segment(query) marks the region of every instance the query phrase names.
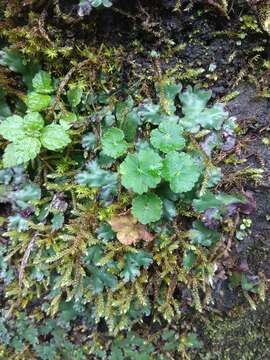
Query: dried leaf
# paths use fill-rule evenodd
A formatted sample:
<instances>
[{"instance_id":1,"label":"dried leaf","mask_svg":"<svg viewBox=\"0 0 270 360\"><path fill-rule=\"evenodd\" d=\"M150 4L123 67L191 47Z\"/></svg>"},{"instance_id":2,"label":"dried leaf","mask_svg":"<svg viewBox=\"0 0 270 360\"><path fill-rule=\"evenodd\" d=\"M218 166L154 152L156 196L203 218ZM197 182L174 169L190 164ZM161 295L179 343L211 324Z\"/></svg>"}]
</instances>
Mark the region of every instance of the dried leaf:
<instances>
[{"instance_id":1,"label":"dried leaf","mask_svg":"<svg viewBox=\"0 0 270 360\"><path fill-rule=\"evenodd\" d=\"M116 215L111 218L110 222L109 222L112 228L117 234L117 238L121 243L125 245L129 245L134 244L141 240L148 242L153 240L153 235L147 231L146 227L138 222L133 216L129 215Z\"/></svg>"}]
</instances>

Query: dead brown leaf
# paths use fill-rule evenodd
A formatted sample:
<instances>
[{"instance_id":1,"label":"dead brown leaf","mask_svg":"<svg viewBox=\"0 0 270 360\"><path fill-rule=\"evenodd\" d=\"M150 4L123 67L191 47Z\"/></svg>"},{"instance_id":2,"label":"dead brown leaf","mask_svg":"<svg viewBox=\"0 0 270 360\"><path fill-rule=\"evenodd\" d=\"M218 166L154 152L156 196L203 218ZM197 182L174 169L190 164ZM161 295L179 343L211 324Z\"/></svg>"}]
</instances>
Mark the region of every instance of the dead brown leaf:
<instances>
[{"instance_id":1,"label":"dead brown leaf","mask_svg":"<svg viewBox=\"0 0 270 360\"><path fill-rule=\"evenodd\" d=\"M109 222L112 228L117 234L117 238L121 243L125 245L129 245L134 244L141 240L148 242L152 241L154 237L151 233L148 232L145 226L141 224L131 215L116 215L111 218L110 222Z\"/></svg>"}]
</instances>

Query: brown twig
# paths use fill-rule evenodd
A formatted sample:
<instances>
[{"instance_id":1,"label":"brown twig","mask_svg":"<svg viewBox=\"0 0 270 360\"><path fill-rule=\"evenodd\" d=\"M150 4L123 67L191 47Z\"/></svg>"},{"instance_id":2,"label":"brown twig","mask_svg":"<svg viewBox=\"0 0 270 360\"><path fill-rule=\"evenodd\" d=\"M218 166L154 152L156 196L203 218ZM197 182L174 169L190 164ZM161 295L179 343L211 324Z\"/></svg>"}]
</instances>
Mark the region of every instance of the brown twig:
<instances>
[{"instance_id":1,"label":"brown twig","mask_svg":"<svg viewBox=\"0 0 270 360\"><path fill-rule=\"evenodd\" d=\"M89 64L92 60L93 59L87 59L85 60L71 68L65 76L63 80L61 82L59 86L57 91L55 100L50 110L49 114L53 113L58 103L59 104L60 102L62 93L63 93L65 87L70 80L73 74L77 71L78 71L85 66Z\"/></svg>"},{"instance_id":2,"label":"brown twig","mask_svg":"<svg viewBox=\"0 0 270 360\"><path fill-rule=\"evenodd\" d=\"M55 45L49 37L46 31L44 25L45 27L45 19L47 15L47 11L45 8L42 12L40 17L38 21L38 27L39 31L43 38L45 38L50 45L53 46Z\"/></svg>"},{"instance_id":3,"label":"brown twig","mask_svg":"<svg viewBox=\"0 0 270 360\"><path fill-rule=\"evenodd\" d=\"M25 268L27 265L28 260L32 249L35 243L37 236L37 234L35 233L29 243L26 249L21 262L19 270L19 286L21 289L24 276L24 272Z\"/></svg>"}]
</instances>

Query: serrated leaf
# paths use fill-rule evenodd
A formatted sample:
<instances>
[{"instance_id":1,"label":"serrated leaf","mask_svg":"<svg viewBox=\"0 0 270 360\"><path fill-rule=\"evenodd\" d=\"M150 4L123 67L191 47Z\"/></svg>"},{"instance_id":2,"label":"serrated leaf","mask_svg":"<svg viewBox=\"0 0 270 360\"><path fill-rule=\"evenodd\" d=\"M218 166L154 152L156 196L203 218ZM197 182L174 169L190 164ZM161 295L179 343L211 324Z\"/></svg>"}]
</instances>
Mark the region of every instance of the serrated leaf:
<instances>
[{"instance_id":1,"label":"serrated leaf","mask_svg":"<svg viewBox=\"0 0 270 360\"><path fill-rule=\"evenodd\" d=\"M44 94L48 94L52 93L54 89L53 88L51 75L47 72L42 70L35 75L32 81L33 87L37 93Z\"/></svg>"},{"instance_id":2,"label":"serrated leaf","mask_svg":"<svg viewBox=\"0 0 270 360\"><path fill-rule=\"evenodd\" d=\"M153 261L151 254L145 251L140 251L136 253L129 253L124 256L125 264L124 268L121 274L123 277L125 282L132 281L134 281L137 276L139 276L140 272L140 267L143 266L144 268L148 268L149 266Z\"/></svg>"},{"instance_id":3,"label":"serrated leaf","mask_svg":"<svg viewBox=\"0 0 270 360\"><path fill-rule=\"evenodd\" d=\"M79 105L80 104L83 92L81 88L79 87L74 87L76 88L69 89L67 93L68 102L73 108Z\"/></svg>"},{"instance_id":4,"label":"serrated leaf","mask_svg":"<svg viewBox=\"0 0 270 360\"><path fill-rule=\"evenodd\" d=\"M128 147L128 145L124 139L124 135L123 131L117 128L112 128L108 130L107 130L105 134L102 136L101 141L103 152L107 155L115 159L121 156L127 151Z\"/></svg>"},{"instance_id":5,"label":"serrated leaf","mask_svg":"<svg viewBox=\"0 0 270 360\"><path fill-rule=\"evenodd\" d=\"M23 80L26 84L29 89L32 88L32 80L34 76L40 69L40 65L33 61L27 61L22 54L18 51L11 49L7 48L0 52L0 64L6 66L8 66L10 70L18 73L22 74L23 78Z\"/></svg>"},{"instance_id":6,"label":"serrated leaf","mask_svg":"<svg viewBox=\"0 0 270 360\"><path fill-rule=\"evenodd\" d=\"M121 164L119 169L121 176L122 174L121 181L122 185L128 189L131 189L135 192L141 194L148 191L149 188L154 188L160 182L161 178L160 174L162 166L162 160L160 156L153 150L149 148L140 150L137 154L128 154L124 161Z\"/></svg>"},{"instance_id":7,"label":"serrated leaf","mask_svg":"<svg viewBox=\"0 0 270 360\"><path fill-rule=\"evenodd\" d=\"M3 163L4 167L14 167L23 163L25 163L33 159L39 154L41 146L40 142L38 139L27 137L24 138L19 141L21 142L8 144L5 150L3 157Z\"/></svg>"},{"instance_id":8,"label":"serrated leaf","mask_svg":"<svg viewBox=\"0 0 270 360\"><path fill-rule=\"evenodd\" d=\"M102 5L105 7L109 7L112 6L112 2L109 0L90 0L92 6L94 7L98 7Z\"/></svg>"},{"instance_id":9,"label":"serrated leaf","mask_svg":"<svg viewBox=\"0 0 270 360\"><path fill-rule=\"evenodd\" d=\"M25 65L24 60L20 52L19 51L13 50L7 48L0 52L1 57L0 64L4 66L8 66L8 67L11 71L19 73L23 73L25 70Z\"/></svg>"},{"instance_id":10,"label":"serrated leaf","mask_svg":"<svg viewBox=\"0 0 270 360\"><path fill-rule=\"evenodd\" d=\"M91 161L93 162L88 163L86 171L79 173L76 178L76 181L80 184L86 185L93 188L101 188L100 198L105 204L112 201L113 197L117 194L117 174L106 170L101 169L95 161Z\"/></svg>"},{"instance_id":11,"label":"serrated leaf","mask_svg":"<svg viewBox=\"0 0 270 360\"><path fill-rule=\"evenodd\" d=\"M39 137L40 135L40 131L43 129L44 125L44 121L42 116L37 112L31 112L26 115L23 120L23 128L27 136Z\"/></svg>"},{"instance_id":12,"label":"serrated leaf","mask_svg":"<svg viewBox=\"0 0 270 360\"><path fill-rule=\"evenodd\" d=\"M90 281L89 285L91 289L94 293L98 293L102 292L104 288L110 288L115 289L117 284L117 277L112 274L108 272L106 266L98 266L99 261L104 255L102 248L98 245L88 248L86 256L84 257L84 261L87 267L91 274L89 279Z\"/></svg>"},{"instance_id":13,"label":"serrated leaf","mask_svg":"<svg viewBox=\"0 0 270 360\"><path fill-rule=\"evenodd\" d=\"M115 233L112 229L111 225L107 223L102 223L97 229L96 231L98 239L102 239L106 243L115 238Z\"/></svg>"},{"instance_id":14,"label":"serrated leaf","mask_svg":"<svg viewBox=\"0 0 270 360\"><path fill-rule=\"evenodd\" d=\"M41 198L41 191L40 187L36 184L32 183L26 185L21 189L13 192L11 195L12 200L16 202L16 205L20 207L21 209L25 209Z\"/></svg>"},{"instance_id":15,"label":"serrated leaf","mask_svg":"<svg viewBox=\"0 0 270 360\"><path fill-rule=\"evenodd\" d=\"M183 267L188 271L195 265L197 257L195 253L191 250L189 250L185 252L183 258Z\"/></svg>"},{"instance_id":16,"label":"serrated leaf","mask_svg":"<svg viewBox=\"0 0 270 360\"><path fill-rule=\"evenodd\" d=\"M69 136L66 132L60 125L56 124L51 124L45 127L44 127L41 133L41 138L40 138L42 145L46 148L50 150L58 150L63 148L67 146L71 141L70 137Z\"/></svg>"},{"instance_id":17,"label":"serrated leaf","mask_svg":"<svg viewBox=\"0 0 270 360\"><path fill-rule=\"evenodd\" d=\"M18 141L22 139L26 136L23 125L23 118L17 115L13 115L3 120L0 124L0 135L6 139L10 141Z\"/></svg>"},{"instance_id":18,"label":"serrated leaf","mask_svg":"<svg viewBox=\"0 0 270 360\"><path fill-rule=\"evenodd\" d=\"M19 232L27 231L29 228L29 226L28 221L19 214L16 214L16 215L8 217L8 230L15 230Z\"/></svg>"},{"instance_id":19,"label":"serrated leaf","mask_svg":"<svg viewBox=\"0 0 270 360\"><path fill-rule=\"evenodd\" d=\"M42 94L40 94L36 92L30 92L27 96L26 103L29 109L34 112L38 112L43 110L49 107L51 103L52 99L50 95Z\"/></svg>"},{"instance_id":20,"label":"serrated leaf","mask_svg":"<svg viewBox=\"0 0 270 360\"><path fill-rule=\"evenodd\" d=\"M175 120L163 122L159 125L158 129L154 129L151 133L151 137L150 140L152 145L156 148L166 153L170 152L174 150L182 150L185 146L185 139L182 134L183 130L181 126Z\"/></svg>"},{"instance_id":21,"label":"serrated leaf","mask_svg":"<svg viewBox=\"0 0 270 360\"><path fill-rule=\"evenodd\" d=\"M221 104L216 104L211 108L207 108L199 115L198 116L199 119L197 120L203 128L207 129L211 129L220 130L223 123L228 117L228 113L224 110L224 106Z\"/></svg>"},{"instance_id":22,"label":"serrated leaf","mask_svg":"<svg viewBox=\"0 0 270 360\"><path fill-rule=\"evenodd\" d=\"M222 178L222 175L221 168L216 167L212 167L206 171L209 179L208 178L208 182L207 187L209 188L213 187L219 183Z\"/></svg>"},{"instance_id":23,"label":"serrated leaf","mask_svg":"<svg viewBox=\"0 0 270 360\"><path fill-rule=\"evenodd\" d=\"M64 221L65 219L63 214L61 213L55 213L51 221L52 226L52 230L55 231L61 229L64 223Z\"/></svg>"},{"instance_id":24,"label":"serrated leaf","mask_svg":"<svg viewBox=\"0 0 270 360\"><path fill-rule=\"evenodd\" d=\"M186 192L192 190L192 189L198 180L200 175L200 171L198 165L194 161L190 155L185 153L178 153L174 151L167 155L164 161L163 166L162 173L165 180L169 181L171 190L176 193L181 193Z\"/></svg>"},{"instance_id":25,"label":"serrated leaf","mask_svg":"<svg viewBox=\"0 0 270 360\"><path fill-rule=\"evenodd\" d=\"M96 146L97 142L95 134L91 132L90 132L86 134L82 137L82 147L87 150L93 150Z\"/></svg>"},{"instance_id":26,"label":"serrated leaf","mask_svg":"<svg viewBox=\"0 0 270 360\"><path fill-rule=\"evenodd\" d=\"M163 216L167 219L172 220L177 214L177 212L176 207L174 202L165 198L166 199L162 199L163 205Z\"/></svg>"},{"instance_id":27,"label":"serrated leaf","mask_svg":"<svg viewBox=\"0 0 270 360\"><path fill-rule=\"evenodd\" d=\"M209 247L213 245L217 242L218 242L220 238L220 234L218 231L210 229L204 226L202 222L197 220L193 222L192 227L192 228L189 232L189 237L191 240L192 244L197 245L199 244L204 246Z\"/></svg>"},{"instance_id":28,"label":"serrated leaf","mask_svg":"<svg viewBox=\"0 0 270 360\"><path fill-rule=\"evenodd\" d=\"M86 169L86 171L82 172L77 175L76 179L79 184L87 185L87 186L95 188L99 188L107 185L110 183L115 183L117 180L117 174L107 170L101 169L95 161L91 161L93 162L88 163Z\"/></svg>"},{"instance_id":29,"label":"serrated leaf","mask_svg":"<svg viewBox=\"0 0 270 360\"><path fill-rule=\"evenodd\" d=\"M152 193L148 193L146 194L140 195L134 198L132 202L132 213L142 224L146 224L157 221L161 218L162 212L162 202L161 200L156 194Z\"/></svg>"}]
</instances>

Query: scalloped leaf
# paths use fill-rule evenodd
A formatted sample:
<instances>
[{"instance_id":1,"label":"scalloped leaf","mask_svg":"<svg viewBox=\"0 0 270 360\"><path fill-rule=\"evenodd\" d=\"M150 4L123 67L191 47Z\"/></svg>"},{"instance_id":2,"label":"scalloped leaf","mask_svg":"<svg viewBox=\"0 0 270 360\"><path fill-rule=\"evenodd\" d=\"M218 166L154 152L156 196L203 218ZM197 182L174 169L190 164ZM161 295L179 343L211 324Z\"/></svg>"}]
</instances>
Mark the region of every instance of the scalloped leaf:
<instances>
[{"instance_id":1,"label":"scalloped leaf","mask_svg":"<svg viewBox=\"0 0 270 360\"><path fill-rule=\"evenodd\" d=\"M123 131L120 129L116 128L112 128L108 130L107 130L105 134L102 136L101 141L102 147L104 154L116 159L117 158L125 154L128 148L128 145L124 139L125 136Z\"/></svg>"},{"instance_id":2,"label":"scalloped leaf","mask_svg":"<svg viewBox=\"0 0 270 360\"><path fill-rule=\"evenodd\" d=\"M162 159L155 151L149 148L140 150L137 154L128 154L124 161L121 164L119 168L120 174L122 175L121 180L122 185L127 189L131 189L138 194L142 194L148 191L149 188L154 188L160 182L161 178Z\"/></svg>"},{"instance_id":3,"label":"scalloped leaf","mask_svg":"<svg viewBox=\"0 0 270 360\"><path fill-rule=\"evenodd\" d=\"M176 193L181 193L186 192L192 190L192 189L199 178L200 174L199 166L195 162L189 154L184 153L180 153L173 151L167 155L164 161L162 173L165 180L169 181L171 190Z\"/></svg>"},{"instance_id":4,"label":"scalloped leaf","mask_svg":"<svg viewBox=\"0 0 270 360\"><path fill-rule=\"evenodd\" d=\"M190 85L187 88L179 97L182 104L182 110L183 114L187 116L191 116L191 117L198 114L202 112L206 106L212 95L212 91L210 90L202 90L195 86L193 89Z\"/></svg>"},{"instance_id":5,"label":"scalloped leaf","mask_svg":"<svg viewBox=\"0 0 270 360\"><path fill-rule=\"evenodd\" d=\"M170 152L174 150L182 150L185 146L185 139L182 134L183 130L181 126L175 120L163 122L159 125L158 129L154 129L151 133L151 138L150 140L152 145L156 148L166 153Z\"/></svg>"},{"instance_id":6,"label":"scalloped leaf","mask_svg":"<svg viewBox=\"0 0 270 360\"><path fill-rule=\"evenodd\" d=\"M132 214L143 224L149 224L149 223L158 221L161 217L162 213L162 202L161 200L156 194L152 193L148 193L146 194L140 195L134 198L132 202Z\"/></svg>"}]
</instances>

